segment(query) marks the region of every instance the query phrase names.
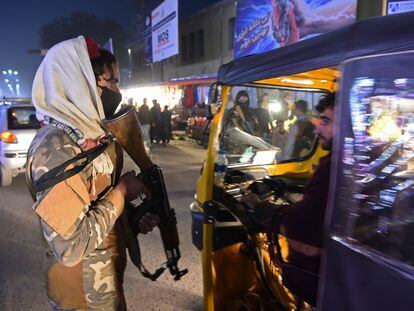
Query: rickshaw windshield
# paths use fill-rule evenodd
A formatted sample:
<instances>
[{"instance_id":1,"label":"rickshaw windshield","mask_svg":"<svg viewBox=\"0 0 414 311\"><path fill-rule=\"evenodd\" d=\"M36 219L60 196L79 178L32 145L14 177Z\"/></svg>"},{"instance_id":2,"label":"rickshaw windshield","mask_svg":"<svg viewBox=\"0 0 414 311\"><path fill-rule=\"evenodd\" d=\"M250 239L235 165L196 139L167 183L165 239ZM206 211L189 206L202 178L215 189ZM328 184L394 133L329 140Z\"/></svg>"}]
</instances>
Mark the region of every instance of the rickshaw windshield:
<instances>
[{"instance_id":1,"label":"rickshaw windshield","mask_svg":"<svg viewBox=\"0 0 414 311\"><path fill-rule=\"evenodd\" d=\"M310 155L316 143L316 136L313 131L314 129L313 116L315 112L314 108L320 98L324 93L320 91L304 91L259 87L233 87L223 115L222 128L219 139L220 149L225 151L230 165L257 164L270 164L276 162L290 162Z\"/></svg>"}]
</instances>

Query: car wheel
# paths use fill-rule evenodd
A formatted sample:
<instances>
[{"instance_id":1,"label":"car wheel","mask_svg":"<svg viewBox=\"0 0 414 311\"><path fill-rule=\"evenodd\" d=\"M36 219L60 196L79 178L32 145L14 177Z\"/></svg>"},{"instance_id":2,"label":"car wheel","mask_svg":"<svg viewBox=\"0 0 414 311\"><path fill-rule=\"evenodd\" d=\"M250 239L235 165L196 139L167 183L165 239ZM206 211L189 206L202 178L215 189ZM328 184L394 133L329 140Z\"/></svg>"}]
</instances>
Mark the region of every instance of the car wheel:
<instances>
[{"instance_id":1,"label":"car wheel","mask_svg":"<svg viewBox=\"0 0 414 311\"><path fill-rule=\"evenodd\" d=\"M3 187L10 186L12 182L12 172L5 169L6 168L0 167L0 187Z\"/></svg>"}]
</instances>

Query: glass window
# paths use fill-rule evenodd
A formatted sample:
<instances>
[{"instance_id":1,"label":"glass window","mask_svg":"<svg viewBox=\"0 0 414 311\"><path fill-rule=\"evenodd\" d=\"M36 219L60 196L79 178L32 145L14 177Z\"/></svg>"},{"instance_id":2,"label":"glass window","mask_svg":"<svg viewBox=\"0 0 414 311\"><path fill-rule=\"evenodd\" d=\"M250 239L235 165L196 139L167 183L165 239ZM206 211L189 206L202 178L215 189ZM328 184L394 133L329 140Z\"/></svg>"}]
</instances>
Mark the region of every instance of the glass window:
<instances>
[{"instance_id":1,"label":"glass window","mask_svg":"<svg viewBox=\"0 0 414 311\"><path fill-rule=\"evenodd\" d=\"M189 44L188 57L190 61L191 61L195 60L196 44L195 37L195 33L190 33L188 39Z\"/></svg>"},{"instance_id":2,"label":"glass window","mask_svg":"<svg viewBox=\"0 0 414 311\"><path fill-rule=\"evenodd\" d=\"M347 210L338 227L339 234L392 258L414 266L414 82L413 78L377 78L359 77L353 80L349 95L352 133L344 138L343 167L344 184L347 191L340 190L339 194L344 200Z\"/></svg>"},{"instance_id":3,"label":"glass window","mask_svg":"<svg viewBox=\"0 0 414 311\"><path fill-rule=\"evenodd\" d=\"M12 130L21 129L36 129L40 128L40 124L36 117L35 107L10 107L7 112L8 120L8 129Z\"/></svg>"},{"instance_id":4,"label":"glass window","mask_svg":"<svg viewBox=\"0 0 414 311\"><path fill-rule=\"evenodd\" d=\"M204 55L204 31L202 30L198 30L197 33L197 58L202 58Z\"/></svg>"},{"instance_id":5,"label":"glass window","mask_svg":"<svg viewBox=\"0 0 414 311\"><path fill-rule=\"evenodd\" d=\"M229 50L233 50L234 48L234 42L235 24L235 17L233 17L228 20L228 46Z\"/></svg>"},{"instance_id":6,"label":"glass window","mask_svg":"<svg viewBox=\"0 0 414 311\"><path fill-rule=\"evenodd\" d=\"M181 38L181 60L183 61L187 61L188 59L188 46L187 35L182 35Z\"/></svg>"},{"instance_id":7,"label":"glass window","mask_svg":"<svg viewBox=\"0 0 414 311\"><path fill-rule=\"evenodd\" d=\"M292 90L284 90L271 88L239 87L233 87L223 118L220 139L220 149L226 151L229 164L266 164L276 162L286 162L306 157L310 154L316 144L316 137L314 133L313 110L323 92L300 92Z\"/></svg>"}]
</instances>

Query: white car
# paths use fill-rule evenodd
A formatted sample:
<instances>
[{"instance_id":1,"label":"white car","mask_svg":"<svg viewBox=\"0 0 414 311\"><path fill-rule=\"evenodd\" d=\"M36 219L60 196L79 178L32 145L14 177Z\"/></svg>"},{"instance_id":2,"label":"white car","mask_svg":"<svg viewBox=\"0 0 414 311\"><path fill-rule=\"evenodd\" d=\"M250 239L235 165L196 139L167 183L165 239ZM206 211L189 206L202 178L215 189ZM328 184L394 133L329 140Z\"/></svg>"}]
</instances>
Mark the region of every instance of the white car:
<instances>
[{"instance_id":1,"label":"white car","mask_svg":"<svg viewBox=\"0 0 414 311\"><path fill-rule=\"evenodd\" d=\"M2 187L11 185L12 178L25 171L26 160L28 149L37 131L41 127L36 117L35 107L31 104L31 100L27 98L4 98L0 100L0 186Z\"/></svg>"}]
</instances>

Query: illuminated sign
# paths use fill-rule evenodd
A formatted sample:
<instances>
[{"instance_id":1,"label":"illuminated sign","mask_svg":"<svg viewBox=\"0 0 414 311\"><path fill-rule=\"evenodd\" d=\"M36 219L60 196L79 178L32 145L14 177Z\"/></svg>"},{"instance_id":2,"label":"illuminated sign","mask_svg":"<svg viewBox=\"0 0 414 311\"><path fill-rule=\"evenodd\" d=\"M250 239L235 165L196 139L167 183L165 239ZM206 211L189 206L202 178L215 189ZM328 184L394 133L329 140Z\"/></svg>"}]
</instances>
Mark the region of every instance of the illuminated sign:
<instances>
[{"instance_id":1,"label":"illuminated sign","mask_svg":"<svg viewBox=\"0 0 414 311\"><path fill-rule=\"evenodd\" d=\"M261 53L287 45L340 27L354 22L356 17L356 0L239 0L237 3L237 11L235 32L234 39L234 55L235 59L249 55Z\"/></svg>"},{"instance_id":2,"label":"illuminated sign","mask_svg":"<svg viewBox=\"0 0 414 311\"><path fill-rule=\"evenodd\" d=\"M152 12L151 16L152 38L152 58L153 62L157 62L177 54L179 53L178 44L178 0L166 0L154 10Z\"/></svg>"},{"instance_id":3,"label":"illuminated sign","mask_svg":"<svg viewBox=\"0 0 414 311\"><path fill-rule=\"evenodd\" d=\"M395 14L400 13L411 11L413 11L414 9L414 2L413 0L403 1L399 0L401 1L387 1L387 9L386 11L387 15Z\"/></svg>"}]
</instances>

